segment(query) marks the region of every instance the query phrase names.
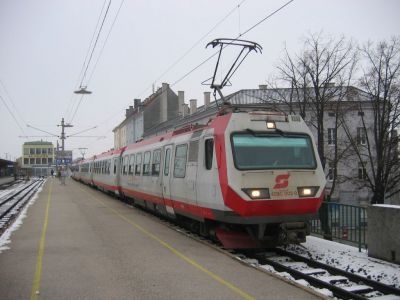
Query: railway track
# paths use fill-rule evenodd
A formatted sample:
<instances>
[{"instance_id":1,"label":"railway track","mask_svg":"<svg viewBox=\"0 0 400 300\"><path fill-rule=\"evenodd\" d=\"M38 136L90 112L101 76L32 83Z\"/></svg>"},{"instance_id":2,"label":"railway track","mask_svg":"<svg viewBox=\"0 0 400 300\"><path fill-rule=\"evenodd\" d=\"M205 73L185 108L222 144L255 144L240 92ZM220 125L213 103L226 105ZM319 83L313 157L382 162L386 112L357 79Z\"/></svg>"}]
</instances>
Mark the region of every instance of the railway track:
<instances>
[{"instance_id":1,"label":"railway track","mask_svg":"<svg viewBox=\"0 0 400 300\"><path fill-rule=\"evenodd\" d=\"M31 198L39 188L44 183L44 179L38 179L28 183L24 185L12 194L13 195L8 195L0 199L0 234L3 232L19 213L24 206Z\"/></svg>"},{"instance_id":2,"label":"railway track","mask_svg":"<svg viewBox=\"0 0 400 300\"><path fill-rule=\"evenodd\" d=\"M396 299L400 299L400 289L386 285L376 281L324 264L279 248L267 252L244 254L240 254L240 259L250 259L257 260L259 268L267 268L264 266L272 266L278 272L284 272L288 274L296 280L301 280L305 281L311 286L320 289L326 289L330 291L334 297L342 299L388 299L392 300Z\"/></svg>"}]
</instances>

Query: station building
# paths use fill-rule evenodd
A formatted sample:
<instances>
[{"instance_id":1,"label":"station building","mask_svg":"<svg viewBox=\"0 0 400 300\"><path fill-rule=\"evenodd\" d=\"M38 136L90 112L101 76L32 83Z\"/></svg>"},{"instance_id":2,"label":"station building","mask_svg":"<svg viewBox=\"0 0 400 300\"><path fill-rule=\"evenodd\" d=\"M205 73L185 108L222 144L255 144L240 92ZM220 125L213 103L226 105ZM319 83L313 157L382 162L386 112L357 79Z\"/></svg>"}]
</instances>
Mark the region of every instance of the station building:
<instances>
[{"instance_id":1,"label":"station building","mask_svg":"<svg viewBox=\"0 0 400 300\"><path fill-rule=\"evenodd\" d=\"M21 168L25 170L26 174L32 176L49 176L51 173L51 169L54 169L55 159L55 153L54 146L51 142L41 141L33 141L31 142L25 142L22 147L22 164Z\"/></svg>"}]
</instances>

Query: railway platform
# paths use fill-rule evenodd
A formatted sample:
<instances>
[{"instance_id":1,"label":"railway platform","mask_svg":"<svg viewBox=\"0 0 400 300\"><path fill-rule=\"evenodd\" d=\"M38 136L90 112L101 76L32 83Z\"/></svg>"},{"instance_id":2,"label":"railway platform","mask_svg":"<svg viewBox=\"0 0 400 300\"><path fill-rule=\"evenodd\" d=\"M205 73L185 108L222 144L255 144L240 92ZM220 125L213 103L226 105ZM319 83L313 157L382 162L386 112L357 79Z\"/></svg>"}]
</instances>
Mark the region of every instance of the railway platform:
<instances>
[{"instance_id":1,"label":"railway platform","mask_svg":"<svg viewBox=\"0 0 400 300\"><path fill-rule=\"evenodd\" d=\"M9 183L15 180L16 179L12 176L7 176L3 177L0 177L0 185L4 184Z\"/></svg>"},{"instance_id":2,"label":"railway platform","mask_svg":"<svg viewBox=\"0 0 400 300\"><path fill-rule=\"evenodd\" d=\"M63 185L55 178L49 178L35 202L29 208L20 228L13 232L9 249L0 252L0 299L7 299L259 299L322 299L317 295L296 285L286 282L253 268L249 267L206 245L190 238L176 231L138 209L130 207L114 198L70 179Z\"/></svg>"}]
</instances>

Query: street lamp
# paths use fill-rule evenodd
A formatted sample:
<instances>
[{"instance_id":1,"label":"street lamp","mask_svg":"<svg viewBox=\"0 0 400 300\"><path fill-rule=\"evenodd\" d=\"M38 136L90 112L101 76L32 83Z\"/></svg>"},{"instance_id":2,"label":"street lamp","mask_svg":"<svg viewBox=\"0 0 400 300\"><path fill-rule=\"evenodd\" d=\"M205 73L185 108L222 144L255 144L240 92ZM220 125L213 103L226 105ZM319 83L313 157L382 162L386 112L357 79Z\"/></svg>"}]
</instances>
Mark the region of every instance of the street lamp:
<instances>
[{"instance_id":1,"label":"street lamp","mask_svg":"<svg viewBox=\"0 0 400 300\"><path fill-rule=\"evenodd\" d=\"M80 95L90 94L93 92L86 90L87 86L81 86L80 85L79 90L74 91L75 94L82 94Z\"/></svg>"}]
</instances>

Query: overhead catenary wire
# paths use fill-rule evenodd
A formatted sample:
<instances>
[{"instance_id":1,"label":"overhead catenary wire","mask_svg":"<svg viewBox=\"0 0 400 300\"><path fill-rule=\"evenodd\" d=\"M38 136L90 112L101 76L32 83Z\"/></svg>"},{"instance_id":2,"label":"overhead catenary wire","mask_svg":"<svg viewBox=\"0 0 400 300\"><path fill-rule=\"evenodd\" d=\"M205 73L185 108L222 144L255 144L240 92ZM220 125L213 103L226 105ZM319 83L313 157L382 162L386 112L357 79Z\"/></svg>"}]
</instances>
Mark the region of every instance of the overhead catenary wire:
<instances>
[{"instance_id":1,"label":"overhead catenary wire","mask_svg":"<svg viewBox=\"0 0 400 300\"><path fill-rule=\"evenodd\" d=\"M5 93L6 97L11 104L19 118L24 122L22 123L26 123L24 119L20 113L9 93L5 85L1 79L0 78L0 83ZM12 117L23 134L26 135L24 130L23 129L23 128L18 121L16 117L10 108L7 104L5 99L3 98L2 97L2 102L3 102L6 108ZM1 98L1 94L0 96Z\"/></svg>"},{"instance_id":2,"label":"overhead catenary wire","mask_svg":"<svg viewBox=\"0 0 400 300\"><path fill-rule=\"evenodd\" d=\"M295 0L290 0L280 7L271 13L269 14L264 18L259 21L241 34L238 35L232 42L233 42L246 34L265 21L293 2ZM218 51L217 51L192 69L181 77L170 86L173 86L180 82L188 76L215 56L220 52ZM228 46L227 44L224 48Z\"/></svg>"},{"instance_id":3,"label":"overhead catenary wire","mask_svg":"<svg viewBox=\"0 0 400 300\"><path fill-rule=\"evenodd\" d=\"M88 61L86 65L86 67L81 80L80 86L82 86L87 73L88 68L93 57L93 54L97 45L98 41L102 31L105 21L107 17L112 0L109 1L109 2L105 13L99 30L94 44Z\"/></svg>"},{"instance_id":4,"label":"overhead catenary wire","mask_svg":"<svg viewBox=\"0 0 400 300\"><path fill-rule=\"evenodd\" d=\"M111 5L112 1L113 0L109 0L107 7L105 12L99 29L94 43L88 60L86 64L85 70L82 76L82 78L80 82L80 87L82 87L90 64L92 60L94 52L96 48L100 36ZM119 8L116 16L109 32L106 39L102 49L98 57L98 59L96 63L94 68L96 67L105 45L111 32L113 26L115 22L121 8L122 4L121 4ZM77 104L74 112L69 122L70 123L72 123L80 106L82 102L83 98L84 95L82 95L79 100ZM92 75L93 75L94 70L91 75L89 80L90 80Z\"/></svg>"},{"instance_id":5,"label":"overhead catenary wire","mask_svg":"<svg viewBox=\"0 0 400 300\"><path fill-rule=\"evenodd\" d=\"M206 37L212 32L220 25L240 7L246 0L242 0L240 3L233 8L219 21L206 33L199 39L182 55L167 68L155 81L156 82L159 80L172 69L180 62ZM147 90L150 88L148 86L144 91L140 93L139 97Z\"/></svg>"},{"instance_id":6,"label":"overhead catenary wire","mask_svg":"<svg viewBox=\"0 0 400 300\"><path fill-rule=\"evenodd\" d=\"M95 71L101 57L106 45L109 38L113 29L120 12L125 0L122 0L116 14L112 23L102 47L100 51L94 66L90 75L87 82L87 86L89 84Z\"/></svg>"},{"instance_id":7,"label":"overhead catenary wire","mask_svg":"<svg viewBox=\"0 0 400 300\"><path fill-rule=\"evenodd\" d=\"M273 16L293 2L295 1L293 0L289 0L278 8L257 22L242 33L237 36L232 42L242 37L261 24ZM218 51L217 51L204 60L182 76L177 80L173 82L170 86L173 87L195 71L209 61L220 52ZM113 118L118 114L116 114L109 118L105 121L101 122L102 123L108 122L108 121ZM237 6L234 8L238 7L240 6Z\"/></svg>"},{"instance_id":8,"label":"overhead catenary wire","mask_svg":"<svg viewBox=\"0 0 400 300\"><path fill-rule=\"evenodd\" d=\"M19 123L14 114L9 107L6 102L4 98L0 95L0 98L1 100L4 104L7 110L12 117L14 121L18 127L24 135L25 137L26 135L23 129L22 130L22 126Z\"/></svg>"},{"instance_id":9,"label":"overhead catenary wire","mask_svg":"<svg viewBox=\"0 0 400 300\"><path fill-rule=\"evenodd\" d=\"M107 0L104 0L97 22L90 41L86 54L86 55L76 82L75 86L78 86L81 80L81 77L85 68L87 60L93 44L94 39L98 30L98 29L100 22ZM64 115L68 120L70 111L72 112L73 108L72 102L75 95L76 94L72 93L65 113Z\"/></svg>"}]
</instances>

